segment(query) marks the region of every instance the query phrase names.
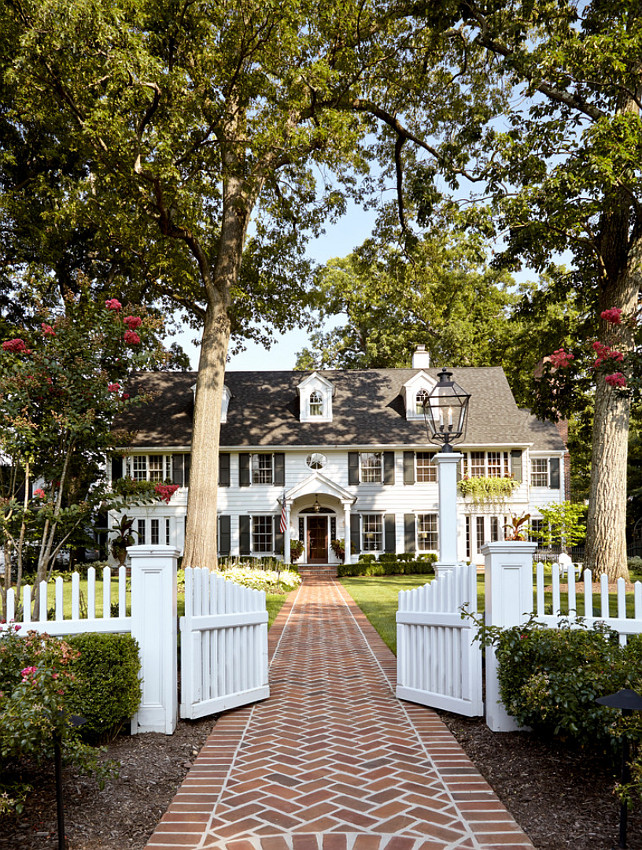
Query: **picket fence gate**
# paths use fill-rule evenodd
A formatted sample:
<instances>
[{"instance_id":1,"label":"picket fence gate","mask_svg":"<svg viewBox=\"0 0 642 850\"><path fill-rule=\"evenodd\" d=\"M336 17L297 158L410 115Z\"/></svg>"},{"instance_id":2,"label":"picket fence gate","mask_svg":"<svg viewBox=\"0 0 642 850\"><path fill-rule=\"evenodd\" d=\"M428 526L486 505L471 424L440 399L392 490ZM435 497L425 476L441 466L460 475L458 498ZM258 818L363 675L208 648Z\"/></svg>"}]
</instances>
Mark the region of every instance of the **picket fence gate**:
<instances>
[{"instance_id":1,"label":"picket fence gate","mask_svg":"<svg viewBox=\"0 0 642 850\"><path fill-rule=\"evenodd\" d=\"M6 623L19 627L19 635L32 630L59 636L87 633L130 633L138 641L141 669L142 701L131 723L132 733L152 731L170 734L175 730L178 711L177 620L177 550L170 546L131 546L128 551L131 562L131 592L125 567L118 569L118 591L117 616L112 615L112 570L107 567L102 570L102 588L93 567L88 569L86 599L80 591L80 574L74 573L71 579L71 616L64 618L64 581L59 577L54 580L53 607L46 582L39 584L39 617L32 618L33 587L24 585L20 601L12 587L7 594ZM180 618L181 642L181 684L180 717L198 718L269 697L266 598L264 592L242 587L202 569L189 569L185 569L185 616ZM96 602L102 597L102 613Z\"/></svg>"},{"instance_id":2,"label":"picket fence gate","mask_svg":"<svg viewBox=\"0 0 642 850\"><path fill-rule=\"evenodd\" d=\"M474 641L476 626L472 619L462 614L463 608L472 615L477 613L476 566L462 564L440 575L430 583L412 590L400 592L397 618L397 697L419 703L469 716L483 715L482 682L482 655L479 641Z\"/></svg>"},{"instance_id":3,"label":"picket fence gate","mask_svg":"<svg viewBox=\"0 0 642 850\"><path fill-rule=\"evenodd\" d=\"M269 697L267 628L268 618L265 592L240 586L202 568L185 570L185 614L180 620L181 642L181 693L180 714L182 718L195 719Z\"/></svg>"}]
</instances>

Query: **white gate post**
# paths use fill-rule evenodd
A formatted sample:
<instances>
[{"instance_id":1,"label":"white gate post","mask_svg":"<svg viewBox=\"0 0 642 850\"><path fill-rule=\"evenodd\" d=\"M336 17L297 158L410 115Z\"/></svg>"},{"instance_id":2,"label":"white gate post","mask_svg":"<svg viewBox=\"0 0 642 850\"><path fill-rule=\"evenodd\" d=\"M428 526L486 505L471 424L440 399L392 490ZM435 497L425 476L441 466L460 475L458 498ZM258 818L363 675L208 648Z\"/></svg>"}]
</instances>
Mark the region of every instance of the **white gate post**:
<instances>
[{"instance_id":1,"label":"white gate post","mask_svg":"<svg viewBox=\"0 0 642 850\"><path fill-rule=\"evenodd\" d=\"M434 566L436 576L453 569L459 563L458 552L457 492L457 469L463 454L456 452L447 452L441 451L434 455L432 462L437 464L438 469L439 517L439 559Z\"/></svg>"},{"instance_id":2,"label":"white gate post","mask_svg":"<svg viewBox=\"0 0 642 850\"><path fill-rule=\"evenodd\" d=\"M533 555L536 549L536 543L520 541L501 541L486 544L480 549L485 558L485 624L503 627L511 627L525 622L533 611ZM508 714L501 700L497 674L498 664L493 646L486 648L486 722L493 732L514 731L520 728L514 718Z\"/></svg>"},{"instance_id":3,"label":"white gate post","mask_svg":"<svg viewBox=\"0 0 642 850\"><path fill-rule=\"evenodd\" d=\"M138 642L141 665L142 695L140 707L132 719L132 733L153 732L174 733L177 719L177 559L180 553L177 548L161 545L137 545L128 547L128 554L131 560L131 601L132 635Z\"/></svg>"}]
</instances>

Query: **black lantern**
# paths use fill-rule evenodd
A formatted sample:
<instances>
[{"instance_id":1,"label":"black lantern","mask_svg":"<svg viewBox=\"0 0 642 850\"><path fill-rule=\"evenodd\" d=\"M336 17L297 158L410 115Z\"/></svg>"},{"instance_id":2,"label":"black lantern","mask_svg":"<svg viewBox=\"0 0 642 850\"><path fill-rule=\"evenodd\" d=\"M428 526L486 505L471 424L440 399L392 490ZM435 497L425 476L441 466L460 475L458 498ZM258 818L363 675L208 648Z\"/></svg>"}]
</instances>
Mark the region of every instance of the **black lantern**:
<instances>
[{"instance_id":1,"label":"black lantern","mask_svg":"<svg viewBox=\"0 0 642 850\"><path fill-rule=\"evenodd\" d=\"M425 394L422 401L430 442L443 443L442 452L453 452L452 442L462 437L465 433L470 394L465 392L452 378L452 373L445 366L439 373L439 381L430 393Z\"/></svg>"},{"instance_id":2,"label":"black lantern","mask_svg":"<svg viewBox=\"0 0 642 850\"><path fill-rule=\"evenodd\" d=\"M313 505L313 509L315 513L319 513L321 508L321 507L318 501L318 498L315 494L315 501Z\"/></svg>"},{"instance_id":3,"label":"black lantern","mask_svg":"<svg viewBox=\"0 0 642 850\"><path fill-rule=\"evenodd\" d=\"M616 693L598 698L594 701L601 705L622 710L622 716L629 716L636 710L642 710L642 697L637 692L630 689L622 689ZM628 740L625 734L622 739L621 782L625 786L630 780L629 753ZM627 802L622 802L620 810L619 837L618 848L627 848Z\"/></svg>"}]
</instances>

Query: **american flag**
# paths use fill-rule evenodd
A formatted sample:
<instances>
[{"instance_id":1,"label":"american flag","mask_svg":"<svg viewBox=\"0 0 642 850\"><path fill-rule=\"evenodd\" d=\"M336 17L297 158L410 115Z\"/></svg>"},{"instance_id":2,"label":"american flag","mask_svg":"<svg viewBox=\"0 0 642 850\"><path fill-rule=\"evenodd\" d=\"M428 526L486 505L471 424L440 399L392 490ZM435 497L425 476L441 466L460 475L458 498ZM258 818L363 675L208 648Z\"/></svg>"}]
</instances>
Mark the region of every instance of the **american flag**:
<instances>
[{"instance_id":1,"label":"american flag","mask_svg":"<svg viewBox=\"0 0 642 850\"><path fill-rule=\"evenodd\" d=\"M280 532L284 534L286 532L287 528L286 505L286 501L285 492L284 490L282 501L282 507L280 521Z\"/></svg>"}]
</instances>

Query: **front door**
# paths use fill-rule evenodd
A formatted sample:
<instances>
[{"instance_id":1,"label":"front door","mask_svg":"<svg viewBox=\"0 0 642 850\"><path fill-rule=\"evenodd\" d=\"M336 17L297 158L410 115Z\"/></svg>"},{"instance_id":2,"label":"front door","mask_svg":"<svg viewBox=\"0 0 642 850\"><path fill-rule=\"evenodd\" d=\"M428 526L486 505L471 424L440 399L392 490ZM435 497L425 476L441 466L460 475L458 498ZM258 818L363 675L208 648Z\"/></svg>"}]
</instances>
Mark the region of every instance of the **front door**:
<instances>
[{"instance_id":1,"label":"front door","mask_svg":"<svg viewBox=\"0 0 642 850\"><path fill-rule=\"evenodd\" d=\"M308 563L326 563L328 559L328 520L327 516L307 516L307 528L308 548L307 559Z\"/></svg>"}]
</instances>

